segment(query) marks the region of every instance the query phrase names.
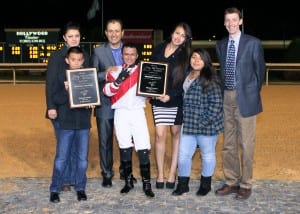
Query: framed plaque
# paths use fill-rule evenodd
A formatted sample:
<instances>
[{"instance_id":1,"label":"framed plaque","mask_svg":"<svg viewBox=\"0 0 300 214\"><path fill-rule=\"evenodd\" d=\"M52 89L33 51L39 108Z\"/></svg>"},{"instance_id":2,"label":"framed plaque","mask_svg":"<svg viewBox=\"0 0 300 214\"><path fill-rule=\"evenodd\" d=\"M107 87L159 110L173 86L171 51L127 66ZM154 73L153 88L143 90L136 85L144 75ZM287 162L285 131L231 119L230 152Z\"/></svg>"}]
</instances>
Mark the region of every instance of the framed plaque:
<instances>
[{"instance_id":1,"label":"framed plaque","mask_svg":"<svg viewBox=\"0 0 300 214\"><path fill-rule=\"evenodd\" d=\"M168 63L155 62L147 61L149 62L143 61L140 64L140 69L138 82L137 89L137 95L152 97L162 96L166 94L167 85L168 71Z\"/></svg>"},{"instance_id":2,"label":"framed plaque","mask_svg":"<svg viewBox=\"0 0 300 214\"><path fill-rule=\"evenodd\" d=\"M69 85L69 95L70 107L72 108L76 108L89 106L93 105L95 106L100 104L99 88L96 68L84 68L82 69L66 70L67 74L67 78Z\"/></svg>"}]
</instances>

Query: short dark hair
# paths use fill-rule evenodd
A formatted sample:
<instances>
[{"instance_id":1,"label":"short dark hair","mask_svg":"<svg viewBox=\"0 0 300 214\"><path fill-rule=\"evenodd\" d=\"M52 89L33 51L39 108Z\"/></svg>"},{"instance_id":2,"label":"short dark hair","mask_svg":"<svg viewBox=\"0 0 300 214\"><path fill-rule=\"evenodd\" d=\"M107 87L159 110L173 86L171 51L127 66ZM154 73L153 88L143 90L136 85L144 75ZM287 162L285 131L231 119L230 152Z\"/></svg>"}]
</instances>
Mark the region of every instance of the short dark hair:
<instances>
[{"instance_id":1,"label":"short dark hair","mask_svg":"<svg viewBox=\"0 0 300 214\"><path fill-rule=\"evenodd\" d=\"M71 53L82 54L84 58L84 52L82 48L78 46L74 46L72 47L71 47L68 49L66 57L68 57Z\"/></svg>"},{"instance_id":2,"label":"short dark hair","mask_svg":"<svg viewBox=\"0 0 300 214\"><path fill-rule=\"evenodd\" d=\"M124 48L135 48L137 50L137 54L139 51L136 43L131 42L127 42L123 44L121 52L123 53Z\"/></svg>"},{"instance_id":3,"label":"short dark hair","mask_svg":"<svg viewBox=\"0 0 300 214\"><path fill-rule=\"evenodd\" d=\"M121 28L122 31L123 29L123 23L121 19L109 19L106 24L106 28L107 30L107 26L111 23L115 23L116 22L120 24Z\"/></svg>"},{"instance_id":4,"label":"short dark hair","mask_svg":"<svg viewBox=\"0 0 300 214\"><path fill-rule=\"evenodd\" d=\"M232 7L225 9L224 16L227 14L237 13L240 19L244 18L242 16L242 15L241 11L237 8L235 7Z\"/></svg>"}]
</instances>

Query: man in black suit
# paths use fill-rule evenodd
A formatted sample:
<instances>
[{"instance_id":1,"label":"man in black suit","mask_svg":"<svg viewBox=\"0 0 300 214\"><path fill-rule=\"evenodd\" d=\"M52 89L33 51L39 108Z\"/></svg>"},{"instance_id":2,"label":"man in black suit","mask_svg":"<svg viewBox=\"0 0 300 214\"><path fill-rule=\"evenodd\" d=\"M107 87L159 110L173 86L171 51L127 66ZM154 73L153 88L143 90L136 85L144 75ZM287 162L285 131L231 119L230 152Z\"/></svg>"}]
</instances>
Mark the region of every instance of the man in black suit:
<instances>
[{"instance_id":1,"label":"man in black suit","mask_svg":"<svg viewBox=\"0 0 300 214\"><path fill-rule=\"evenodd\" d=\"M224 127L223 158L223 170L226 180L224 185L216 191L216 195L227 195L231 193L236 193L235 199L247 199L251 195L253 171L253 159L256 131L256 115L262 112L262 103L260 93L264 79L265 73L265 69L264 52L260 40L252 36L245 34L240 31L240 27L243 22L241 12L236 8L226 8L224 18L224 24L229 34L230 35L217 42L216 47L216 51L220 66L220 70L224 94L224 101L223 105L224 115ZM228 51L230 43L234 43L234 49L236 50L233 55L234 62L229 65L227 55L233 52ZM239 156L239 144L240 148L241 156Z\"/></svg>"}]
</instances>

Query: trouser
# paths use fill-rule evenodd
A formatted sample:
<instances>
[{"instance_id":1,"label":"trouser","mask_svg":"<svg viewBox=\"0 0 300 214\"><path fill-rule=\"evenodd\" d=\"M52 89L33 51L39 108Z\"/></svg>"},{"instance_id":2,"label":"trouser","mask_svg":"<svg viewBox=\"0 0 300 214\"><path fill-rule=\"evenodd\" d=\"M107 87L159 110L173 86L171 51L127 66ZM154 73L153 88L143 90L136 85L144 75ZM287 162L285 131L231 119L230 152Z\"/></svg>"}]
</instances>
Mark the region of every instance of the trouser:
<instances>
[{"instance_id":1,"label":"trouser","mask_svg":"<svg viewBox=\"0 0 300 214\"><path fill-rule=\"evenodd\" d=\"M215 149L217 141L218 136L216 135L211 136L197 135L191 135L181 134L181 138L179 147L178 164L178 176L185 177L190 177L192 165L192 159L196 150L197 146L200 148L201 155L202 169L201 175L206 176L204 177L212 176L214 172L216 163L216 156Z\"/></svg>"},{"instance_id":2,"label":"trouser","mask_svg":"<svg viewBox=\"0 0 300 214\"><path fill-rule=\"evenodd\" d=\"M63 173L63 184L75 184L75 176L76 168L75 149L77 148L75 148L72 143L71 148L71 153L67 161L67 163L65 169ZM59 123L56 121L58 120L51 120L52 124L54 128L56 140L58 142L60 128L59 130Z\"/></svg>"},{"instance_id":3,"label":"trouser","mask_svg":"<svg viewBox=\"0 0 300 214\"><path fill-rule=\"evenodd\" d=\"M85 190L87 178L86 176L86 172L88 165L88 159L89 137L90 129L80 129L76 130L60 130L58 143L56 147L56 154L54 162L53 170L52 181L50 188L50 192L61 192L61 187L63 183L63 173L67 165L67 160L71 153L71 147L76 148L75 152L76 156L76 164L75 183L75 187L74 185L76 191Z\"/></svg>"},{"instance_id":4,"label":"trouser","mask_svg":"<svg viewBox=\"0 0 300 214\"><path fill-rule=\"evenodd\" d=\"M222 150L223 158L223 169L227 185L238 185L240 182L240 186L248 189L252 187L253 165L253 160L255 140L256 130L256 116L246 117L242 117L238 107L236 95L236 91L234 90L231 91L225 90L224 95L224 102L223 106L224 112L224 133L223 152Z\"/></svg>"},{"instance_id":5,"label":"trouser","mask_svg":"<svg viewBox=\"0 0 300 214\"><path fill-rule=\"evenodd\" d=\"M106 178L112 178L114 174L113 169L113 132L114 128L113 119L108 119L96 117L96 119L98 134L99 151L100 167L102 176Z\"/></svg>"}]
</instances>

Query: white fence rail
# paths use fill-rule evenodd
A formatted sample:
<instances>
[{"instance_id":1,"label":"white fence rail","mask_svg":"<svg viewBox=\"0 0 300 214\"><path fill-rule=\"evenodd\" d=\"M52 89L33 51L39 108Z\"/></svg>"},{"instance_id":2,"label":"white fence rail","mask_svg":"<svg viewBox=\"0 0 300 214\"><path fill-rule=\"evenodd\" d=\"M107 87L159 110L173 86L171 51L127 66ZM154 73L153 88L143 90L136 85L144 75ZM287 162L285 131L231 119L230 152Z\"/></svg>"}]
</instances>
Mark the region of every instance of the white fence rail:
<instances>
[{"instance_id":1,"label":"white fence rail","mask_svg":"<svg viewBox=\"0 0 300 214\"><path fill-rule=\"evenodd\" d=\"M47 63L0 63L0 71L12 71L12 80L5 80L5 82L11 82L15 85L18 82L22 82L19 80L17 80L16 76L16 72L28 70L32 72L44 72L46 71ZM272 71L300 71L300 63L266 63L266 77L265 82L266 80L266 86L270 85L269 84L269 72ZM213 64L218 70L219 66L219 63L213 63Z\"/></svg>"}]
</instances>

